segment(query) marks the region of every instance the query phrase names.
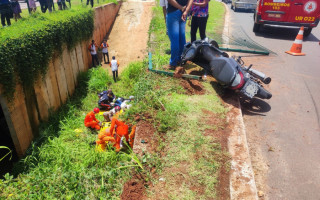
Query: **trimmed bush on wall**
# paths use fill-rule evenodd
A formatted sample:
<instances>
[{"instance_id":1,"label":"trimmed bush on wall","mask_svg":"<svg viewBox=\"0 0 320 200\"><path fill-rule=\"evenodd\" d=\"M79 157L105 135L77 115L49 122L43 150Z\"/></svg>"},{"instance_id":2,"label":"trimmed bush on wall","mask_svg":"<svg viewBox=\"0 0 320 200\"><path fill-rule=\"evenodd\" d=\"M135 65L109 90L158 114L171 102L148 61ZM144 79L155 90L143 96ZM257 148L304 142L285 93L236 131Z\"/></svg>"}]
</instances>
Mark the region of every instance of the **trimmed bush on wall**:
<instances>
[{"instance_id":1,"label":"trimmed bush on wall","mask_svg":"<svg viewBox=\"0 0 320 200\"><path fill-rule=\"evenodd\" d=\"M64 11L60 11L47 15L35 14L28 18L20 21L14 26L10 27L10 31L0 30L0 85L2 85L4 95L9 99L13 96L14 90L17 83L16 81L20 81L25 87L32 87L36 79L41 75L45 75L48 67L48 63L55 51L60 52L63 44L66 44L69 49L75 46L80 41L89 39L92 35L94 27L94 12L92 9L80 8Z\"/></svg>"}]
</instances>

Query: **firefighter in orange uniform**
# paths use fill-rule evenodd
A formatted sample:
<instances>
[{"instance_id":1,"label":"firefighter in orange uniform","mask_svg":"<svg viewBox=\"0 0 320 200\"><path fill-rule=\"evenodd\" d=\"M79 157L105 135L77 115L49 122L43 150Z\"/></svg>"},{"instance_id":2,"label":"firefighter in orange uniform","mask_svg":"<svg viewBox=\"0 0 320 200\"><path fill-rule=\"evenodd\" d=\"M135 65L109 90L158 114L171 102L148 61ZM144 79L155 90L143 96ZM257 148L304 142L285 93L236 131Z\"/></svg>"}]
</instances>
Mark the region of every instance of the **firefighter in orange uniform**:
<instances>
[{"instance_id":1,"label":"firefighter in orange uniform","mask_svg":"<svg viewBox=\"0 0 320 200\"><path fill-rule=\"evenodd\" d=\"M104 150L105 150L107 142L111 142L111 143L115 144L115 140L113 135L111 134L109 129L108 129L101 131L98 135L98 140L96 142L97 145L101 144L101 149Z\"/></svg>"},{"instance_id":2,"label":"firefighter in orange uniform","mask_svg":"<svg viewBox=\"0 0 320 200\"><path fill-rule=\"evenodd\" d=\"M120 120L118 120L118 115L116 115L112 118L110 130L110 133L114 133L113 132L115 128L115 135L116 139L115 144L116 150L117 152L120 151L120 146L121 138L124 137L125 137L126 141L129 142L129 143L132 148L133 143L133 139L135 130L135 126L133 127L131 132L130 135L131 136L130 139L132 138L132 140L129 140L129 126L122 121ZM116 129L115 127L116 125Z\"/></svg>"},{"instance_id":3,"label":"firefighter in orange uniform","mask_svg":"<svg viewBox=\"0 0 320 200\"><path fill-rule=\"evenodd\" d=\"M86 127L98 130L100 130L99 119L98 121L95 117L95 114L98 114L100 110L98 109L100 108L94 108L94 110L88 113L85 118L84 121L84 123Z\"/></svg>"}]
</instances>

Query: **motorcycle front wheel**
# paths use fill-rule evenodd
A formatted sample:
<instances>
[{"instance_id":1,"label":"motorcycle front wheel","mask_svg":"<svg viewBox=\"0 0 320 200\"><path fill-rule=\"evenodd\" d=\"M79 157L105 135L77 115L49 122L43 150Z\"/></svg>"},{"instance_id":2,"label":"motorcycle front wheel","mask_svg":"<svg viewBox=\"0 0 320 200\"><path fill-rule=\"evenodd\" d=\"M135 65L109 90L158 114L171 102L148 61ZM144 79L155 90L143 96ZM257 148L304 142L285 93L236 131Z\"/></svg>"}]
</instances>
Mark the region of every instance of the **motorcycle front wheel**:
<instances>
[{"instance_id":1,"label":"motorcycle front wheel","mask_svg":"<svg viewBox=\"0 0 320 200\"><path fill-rule=\"evenodd\" d=\"M262 87L260 87L257 94L256 93L256 97L263 99L270 99L272 96L273 95Z\"/></svg>"}]
</instances>

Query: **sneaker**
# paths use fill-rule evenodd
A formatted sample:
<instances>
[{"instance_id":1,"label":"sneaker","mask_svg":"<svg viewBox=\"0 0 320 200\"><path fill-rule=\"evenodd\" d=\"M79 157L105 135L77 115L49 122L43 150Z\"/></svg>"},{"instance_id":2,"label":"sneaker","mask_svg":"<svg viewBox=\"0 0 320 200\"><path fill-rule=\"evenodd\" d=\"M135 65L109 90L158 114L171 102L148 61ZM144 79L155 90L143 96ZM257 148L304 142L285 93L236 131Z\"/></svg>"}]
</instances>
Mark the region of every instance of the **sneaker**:
<instances>
[{"instance_id":1,"label":"sneaker","mask_svg":"<svg viewBox=\"0 0 320 200\"><path fill-rule=\"evenodd\" d=\"M203 79L206 79L208 77L205 75L204 74Z\"/></svg>"},{"instance_id":2,"label":"sneaker","mask_svg":"<svg viewBox=\"0 0 320 200\"><path fill-rule=\"evenodd\" d=\"M175 70L176 68L176 66L171 66L170 65L169 70Z\"/></svg>"}]
</instances>

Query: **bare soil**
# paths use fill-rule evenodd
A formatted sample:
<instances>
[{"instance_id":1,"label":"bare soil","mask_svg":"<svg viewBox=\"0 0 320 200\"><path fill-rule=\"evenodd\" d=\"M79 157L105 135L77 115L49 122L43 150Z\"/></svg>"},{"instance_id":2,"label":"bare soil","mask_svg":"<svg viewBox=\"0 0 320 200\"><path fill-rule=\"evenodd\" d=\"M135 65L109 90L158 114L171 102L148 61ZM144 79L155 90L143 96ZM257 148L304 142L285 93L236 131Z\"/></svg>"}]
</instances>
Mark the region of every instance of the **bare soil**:
<instances>
[{"instance_id":1,"label":"bare soil","mask_svg":"<svg viewBox=\"0 0 320 200\"><path fill-rule=\"evenodd\" d=\"M181 85L185 90L186 94L191 95L201 95L205 94L205 90L201 82L197 80L187 79L181 79L180 83Z\"/></svg>"},{"instance_id":2,"label":"bare soil","mask_svg":"<svg viewBox=\"0 0 320 200\"><path fill-rule=\"evenodd\" d=\"M220 143L222 151L227 152L228 152L228 138L230 134L230 129L232 125L233 124L228 124L225 119L222 119L221 117L214 113L210 111L206 110L202 110L202 111L206 117L204 117L205 123L205 124L210 125L214 124L217 128L215 129L206 129L204 133L207 136L211 136L213 137ZM216 188L218 195L219 199L224 200L230 199L230 180L229 178L230 174L230 170L228 164L230 160L230 158L226 155L228 154L223 154L218 158L221 164L221 166L219 170L219 176L218 178L219 182Z\"/></svg>"},{"instance_id":3,"label":"bare soil","mask_svg":"<svg viewBox=\"0 0 320 200\"><path fill-rule=\"evenodd\" d=\"M138 200L144 198L145 185L145 181L144 178L140 175L139 174L135 174L130 180L126 182L123 188L123 192L121 195L121 200Z\"/></svg>"},{"instance_id":4,"label":"bare soil","mask_svg":"<svg viewBox=\"0 0 320 200\"><path fill-rule=\"evenodd\" d=\"M119 70L119 74L123 71L130 62L143 60L147 54L147 50L148 34L149 27L152 17L152 7L155 3L154 2L132 1L128 0L123 2L113 26L113 27L109 36L107 36L109 47L109 56L111 61L112 56L115 56L120 65ZM102 64L102 66L106 68L111 72L109 64Z\"/></svg>"}]
</instances>

